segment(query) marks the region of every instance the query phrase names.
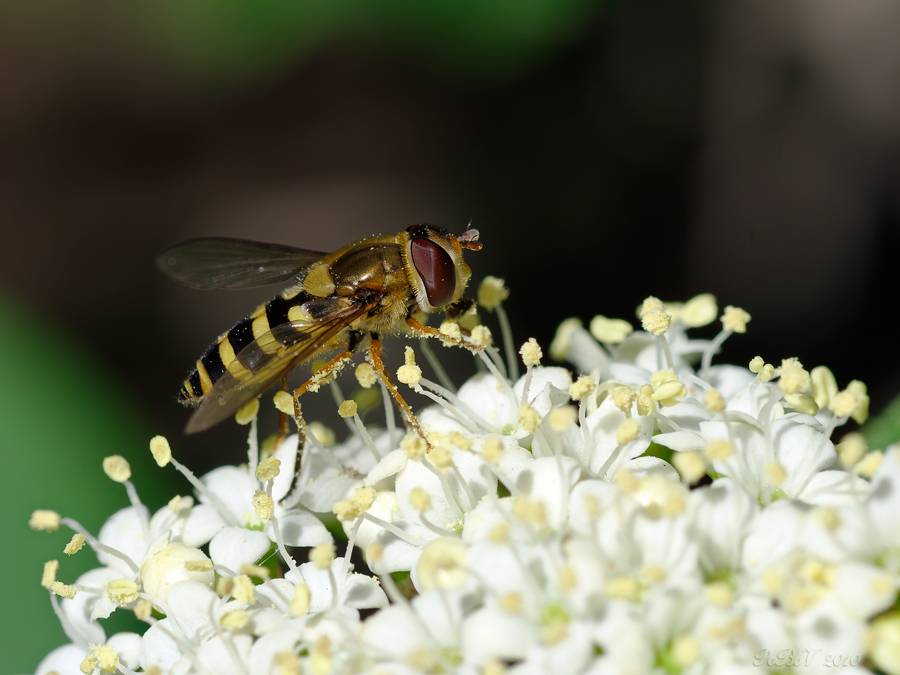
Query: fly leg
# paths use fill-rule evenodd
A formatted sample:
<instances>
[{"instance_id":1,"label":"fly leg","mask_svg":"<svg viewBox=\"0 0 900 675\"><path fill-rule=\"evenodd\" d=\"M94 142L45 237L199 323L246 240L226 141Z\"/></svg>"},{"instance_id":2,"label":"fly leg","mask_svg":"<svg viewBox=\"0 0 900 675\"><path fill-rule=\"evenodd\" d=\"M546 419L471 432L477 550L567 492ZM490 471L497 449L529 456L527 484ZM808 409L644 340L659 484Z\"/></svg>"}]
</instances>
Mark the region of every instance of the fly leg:
<instances>
[{"instance_id":1,"label":"fly leg","mask_svg":"<svg viewBox=\"0 0 900 675\"><path fill-rule=\"evenodd\" d=\"M332 374L339 370L351 359L355 352L355 345L340 352L327 363L315 374L293 392L293 399L294 417L298 432L298 447L302 450L305 439L305 430L306 426L301 413L299 397L308 390L316 391L323 382Z\"/></svg>"},{"instance_id":2,"label":"fly leg","mask_svg":"<svg viewBox=\"0 0 900 675\"><path fill-rule=\"evenodd\" d=\"M403 398L393 381L383 362L381 354L381 343L380 338L373 334L370 341L369 350L372 365L385 384L392 397L397 405L401 410L410 428L425 441L430 449L431 446L425 435L424 431L421 427L410 406Z\"/></svg>"},{"instance_id":3,"label":"fly leg","mask_svg":"<svg viewBox=\"0 0 900 675\"><path fill-rule=\"evenodd\" d=\"M482 351L485 346L466 340L461 337L455 337L447 335L435 328L423 324L411 315L406 320L407 325L412 329L417 336L422 337L427 337L439 339L446 343L449 343L466 349L472 352Z\"/></svg>"},{"instance_id":4,"label":"fly leg","mask_svg":"<svg viewBox=\"0 0 900 675\"><path fill-rule=\"evenodd\" d=\"M288 434L288 414L280 411L279 416L279 422L278 429L275 441L274 448L279 447ZM288 387L287 382L287 375L282 379L281 392L287 392Z\"/></svg>"}]
</instances>

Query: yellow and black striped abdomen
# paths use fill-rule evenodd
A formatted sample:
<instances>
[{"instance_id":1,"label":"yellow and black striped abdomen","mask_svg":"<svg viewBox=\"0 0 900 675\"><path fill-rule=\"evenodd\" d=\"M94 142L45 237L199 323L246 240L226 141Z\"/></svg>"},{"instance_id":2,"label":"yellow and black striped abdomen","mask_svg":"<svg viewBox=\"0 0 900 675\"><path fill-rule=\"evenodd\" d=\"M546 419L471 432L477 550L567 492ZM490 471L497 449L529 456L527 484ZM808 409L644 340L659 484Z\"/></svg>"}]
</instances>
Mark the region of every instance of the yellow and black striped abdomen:
<instances>
[{"instance_id":1,"label":"yellow and black striped abdomen","mask_svg":"<svg viewBox=\"0 0 900 675\"><path fill-rule=\"evenodd\" d=\"M179 395L179 400L186 405L197 405L223 375L228 371L240 379L242 372L248 376L260 368L268 357L273 357L286 345L295 343L306 336L301 328L290 329L288 325L304 303L315 299L311 295L294 287L273 298L237 323L206 350L196 363L196 367L185 381ZM269 333L276 327L281 327L276 336ZM243 351L255 342L256 349Z\"/></svg>"}]
</instances>

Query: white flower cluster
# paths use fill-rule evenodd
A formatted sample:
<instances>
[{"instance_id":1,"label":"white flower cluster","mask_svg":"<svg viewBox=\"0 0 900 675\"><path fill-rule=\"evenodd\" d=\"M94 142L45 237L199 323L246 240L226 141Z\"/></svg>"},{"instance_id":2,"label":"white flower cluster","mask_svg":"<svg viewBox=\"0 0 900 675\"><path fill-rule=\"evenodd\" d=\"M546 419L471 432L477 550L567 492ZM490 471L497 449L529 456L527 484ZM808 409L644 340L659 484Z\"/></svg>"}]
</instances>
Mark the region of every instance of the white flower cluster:
<instances>
[{"instance_id":1,"label":"white flower cluster","mask_svg":"<svg viewBox=\"0 0 900 675\"><path fill-rule=\"evenodd\" d=\"M676 307L649 298L639 311L643 332L625 322L596 317L587 330L576 321L564 322L550 350L585 374L540 365L543 355L534 340L523 345L524 377L511 377L491 346L481 353L485 369L455 392L416 375L403 380L436 403L416 415L427 438L364 426L354 406L345 406L353 434L344 444L326 448L312 433L298 468L296 437L288 438L260 462L252 427L249 466L219 468L198 480L172 459L164 438L150 443L159 464L173 463L194 480L198 498L178 497L152 516L139 500L120 457L109 460L106 473L126 486L133 505L111 516L95 539L76 522L49 512L35 512L32 527L49 530L63 523L77 532L68 548L92 545L102 565L68 585L56 580L57 565L48 562L43 580L71 642L46 656L37 673L373 674L562 675L624 673L900 672L900 452L870 452L857 434L835 447L830 438L836 426L867 414L868 399L860 382L839 391L828 369L807 370L794 358L775 367L758 358L748 368L711 363L725 337L745 330L749 315L731 306L722 314L723 331L712 341L688 339L687 329L708 323L719 313L710 295ZM146 632L106 635L99 621L118 608L132 610L147 626ZM341 558L319 516L336 515L349 541ZM311 547L309 562L298 564L287 547ZM354 573L353 550L361 551L371 574ZM416 366L410 351L404 369ZM482 328L479 344L491 342Z\"/></svg>"}]
</instances>

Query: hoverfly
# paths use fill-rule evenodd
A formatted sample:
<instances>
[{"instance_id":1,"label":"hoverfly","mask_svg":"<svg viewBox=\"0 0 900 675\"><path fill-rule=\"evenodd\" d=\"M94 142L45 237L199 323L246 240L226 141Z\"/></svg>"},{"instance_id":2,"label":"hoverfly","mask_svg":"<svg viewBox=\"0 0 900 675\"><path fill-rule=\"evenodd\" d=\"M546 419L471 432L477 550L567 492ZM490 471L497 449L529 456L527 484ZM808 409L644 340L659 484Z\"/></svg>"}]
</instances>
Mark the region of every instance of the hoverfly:
<instances>
[{"instance_id":1,"label":"hoverfly","mask_svg":"<svg viewBox=\"0 0 900 675\"><path fill-rule=\"evenodd\" d=\"M412 427L421 434L417 421L388 374L381 357L381 336L399 333L406 325L420 336L437 337L471 349L478 348L461 338L452 339L415 319L413 314L472 305L461 298L472 272L463 258L463 250L481 250L478 230L469 229L458 237L431 225L414 225L394 236L371 236L329 254L274 244L227 238L205 238L190 240L166 250L157 257L158 268L175 280L195 289L247 289L294 279L292 284L269 301L261 305L216 340L197 361L195 369L184 382L179 398L184 405L197 407L184 430L188 433L203 431L235 414L242 406L278 382L283 381L294 368L325 352L339 351L318 374L294 391L294 416L301 429L298 399L316 380L341 368L359 349L368 348L371 362Z\"/></svg>"}]
</instances>

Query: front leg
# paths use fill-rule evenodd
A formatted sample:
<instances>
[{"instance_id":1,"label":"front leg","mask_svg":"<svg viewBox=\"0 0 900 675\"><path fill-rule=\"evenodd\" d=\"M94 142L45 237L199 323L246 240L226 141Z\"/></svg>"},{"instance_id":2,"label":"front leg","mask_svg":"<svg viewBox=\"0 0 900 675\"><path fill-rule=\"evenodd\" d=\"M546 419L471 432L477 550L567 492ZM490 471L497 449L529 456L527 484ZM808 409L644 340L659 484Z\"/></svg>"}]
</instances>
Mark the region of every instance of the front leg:
<instances>
[{"instance_id":1,"label":"front leg","mask_svg":"<svg viewBox=\"0 0 900 675\"><path fill-rule=\"evenodd\" d=\"M429 448L431 447L427 439L423 430L409 405L403 398L393 381L383 362L381 354L381 342L378 336L373 334L370 341L369 352L372 365L385 384L389 392L397 405L401 410L409 427L426 442Z\"/></svg>"},{"instance_id":2,"label":"front leg","mask_svg":"<svg viewBox=\"0 0 900 675\"><path fill-rule=\"evenodd\" d=\"M340 352L302 385L294 390L293 395L294 418L298 433L298 451L302 451L305 440L305 422L302 417L299 399L302 394L311 389L316 390L325 380L329 376L340 369L351 359L355 352L357 346L351 343L350 347Z\"/></svg>"},{"instance_id":3,"label":"front leg","mask_svg":"<svg viewBox=\"0 0 900 675\"><path fill-rule=\"evenodd\" d=\"M474 353L484 349L484 345L478 344L461 337L457 337L448 335L435 328L423 324L412 315L409 315L406 320L407 325L411 328L415 335L419 337L426 337L438 339L445 343L449 343L466 349Z\"/></svg>"}]
</instances>

